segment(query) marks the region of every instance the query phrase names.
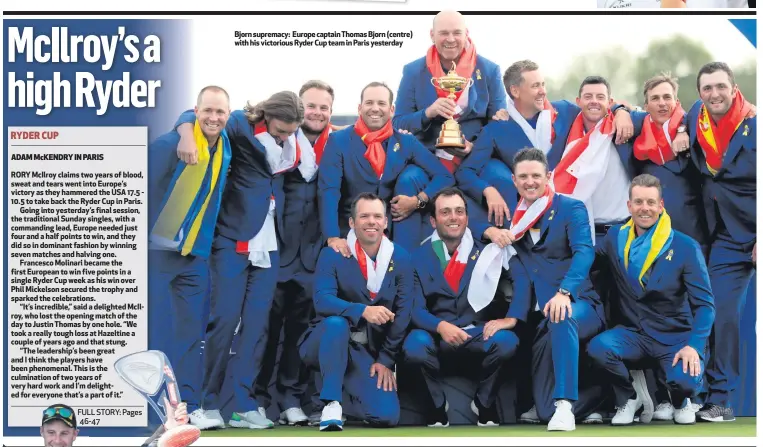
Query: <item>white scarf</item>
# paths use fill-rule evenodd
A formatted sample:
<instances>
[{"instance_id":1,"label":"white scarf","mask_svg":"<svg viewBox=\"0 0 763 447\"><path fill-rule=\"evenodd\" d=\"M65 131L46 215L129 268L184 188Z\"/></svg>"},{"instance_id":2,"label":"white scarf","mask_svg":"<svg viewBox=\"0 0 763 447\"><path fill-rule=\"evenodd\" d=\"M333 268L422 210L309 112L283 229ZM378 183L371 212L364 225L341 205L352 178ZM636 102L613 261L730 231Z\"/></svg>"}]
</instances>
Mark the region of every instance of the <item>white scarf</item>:
<instances>
[{"instance_id":1,"label":"white scarf","mask_svg":"<svg viewBox=\"0 0 763 447\"><path fill-rule=\"evenodd\" d=\"M278 250L278 246L275 222L275 199L271 197L268 212L262 227L258 232L248 243L249 259L253 266L264 268L271 268L269 252ZM262 131L253 136L265 147L266 156L272 175L277 175L293 167L300 157L300 147L294 134L290 135L284 142L283 147L277 144L274 138L266 131Z\"/></svg>"},{"instance_id":2,"label":"white scarf","mask_svg":"<svg viewBox=\"0 0 763 447\"><path fill-rule=\"evenodd\" d=\"M532 127L516 108L513 99L507 95L507 109L511 119L515 121L520 126L533 147L540 149L547 155L552 145L552 124L551 120L552 114L552 110L542 110L538 117L535 128Z\"/></svg>"},{"instance_id":3,"label":"white scarf","mask_svg":"<svg viewBox=\"0 0 763 447\"><path fill-rule=\"evenodd\" d=\"M468 297L470 304L473 300L492 300L495 295L500 278L502 269L509 271L509 261L517 253L513 245L508 245L502 249L493 242L486 246L475 265L469 285ZM520 200L515 213L525 210L524 214L516 224L512 223L509 230L514 237L525 234L549 207L549 198L544 195L528 207L524 199ZM487 301L485 306L491 302Z\"/></svg>"},{"instance_id":4,"label":"white scarf","mask_svg":"<svg viewBox=\"0 0 763 447\"><path fill-rule=\"evenodd\" d=\"M394 244L385 236L383 236L379 250L376 257L376 263L363 251L362 256L365 256L367 279L367 289L374 294L378 294L383 282L394 251ZM359 255L356 251L355 247L357 239L354 229L350 229L348 233L347 240L348 245L353 257L357 260Z\"/></svg>"},{"instance_id":5,"label":"white scarf","mask_svg":"<svg viewBox=\"0 0 763 447\"><path fill-rule=\"evenodd\" d=\"M313 146L304 134L302 128L299 128L296 134L296 139L301 151L301 157L300 164L298 168L304 180L308 182L314 179L318 169L317 158ZM332 128L329 128L328 133L332 132Z\"/></svg>"},{"instance_id":6,"label":"white scarf","mask_svg":"<svg viewBox=\"0 0 763 447\"><path fill-rule=\"evenodd\" d=\"M254 134L255 138L266 148L266 156L272 175L276 175L294 167L295 164L300 156L300 147L294 134L290 135L283 143L283 147L278 144L273 137L266 131Z\"/></svg>"},{"instance_id":7,"label":"white scarf","mask_svg":"<svg viewBox=\"0 0 763 447\"><path fill-rule=\"evenodd\" d=\"M469 288L467 292L467 300L475 312L479 312L486 307L492 302L495 292L486 294L483 286L476 284L480 281L475 281L476 266L481 262L484 251L482 252L469 281ZM469 255L470 255L474 246L473 236L468 227L466 230L457 249L458 255L456 259L457 263L467 264ZM431 236L427 238L424 242L430 241L433 242L441 240L436 229ZM446 248L444 252L447 261L450 261L451 257ZM465 280L462 277L461 281Z\"/></svg>"}]
</instances>

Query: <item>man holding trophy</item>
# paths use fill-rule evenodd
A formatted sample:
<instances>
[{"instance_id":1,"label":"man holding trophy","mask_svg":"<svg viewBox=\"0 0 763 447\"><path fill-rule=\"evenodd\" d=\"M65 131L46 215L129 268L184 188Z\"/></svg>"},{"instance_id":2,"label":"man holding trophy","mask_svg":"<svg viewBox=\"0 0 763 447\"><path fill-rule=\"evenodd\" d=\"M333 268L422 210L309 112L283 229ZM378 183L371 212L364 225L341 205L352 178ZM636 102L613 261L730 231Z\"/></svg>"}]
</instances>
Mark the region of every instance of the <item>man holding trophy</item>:
<instances>
[{"instance_id":1,"label":"man holding trophy","mask_svg":"<svg viewBox=\"0 0 763 447\"><path fill-rule=\"evenodd\" d=\"M350 209L353 198L362 193L375 193L390 204L389 209L393 220L390 238L405 249L411 251L418 247L423 239L424 208L438 190L453 185L454 179L450 174L425 147L411 135L402 134L393 128L391 118L394 114L393 93L386 84L371 81L361 92L361 103L358 108L358 118L354 125L331 134L325 148L319 172L318 186L320 190L320 217L323 234L329 247L349 259L350 249L344 236L349 232Z\"/></svg>"},{"instance_id":2,"label":"man holding trophy","mask_svg":"<svg viewBox=\"0 0 763 447\"><path fill-rule=\"evenodd\" d=\"M398 113L392 120L395 128L408 130L440 158L452 174L470 150L473 142L485 124L498 110L506 108L505 92L501 83L501 73L497 64L477 54L475 46L471 40L462 15L454 11L442 11L435 17L430 34L433 43L426 56L405 65L398 91L396 106Z\"/></svg>"}]
</instances>

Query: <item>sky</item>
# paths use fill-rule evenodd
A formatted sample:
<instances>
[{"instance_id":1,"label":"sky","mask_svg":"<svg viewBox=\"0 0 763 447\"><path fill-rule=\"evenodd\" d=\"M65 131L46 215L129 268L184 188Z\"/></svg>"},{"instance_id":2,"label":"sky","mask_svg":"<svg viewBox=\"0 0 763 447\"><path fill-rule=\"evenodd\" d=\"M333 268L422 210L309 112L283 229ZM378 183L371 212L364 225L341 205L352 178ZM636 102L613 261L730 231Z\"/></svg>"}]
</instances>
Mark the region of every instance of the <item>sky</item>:
<instances>
[{"instance_id":1,"label":"sky","mask_svg":"<svg viewBox=\"0 0 763 447\"><path fill-rule=\"evenodd\" d=\"M336 94L334 114L353 114L357 112L360 91L370 81L384 81L396 92L404 64L424 56L431 43L429 32L432 20L430 16L360 16L292 16L196 17L191 28L193 47L192 91L188 92L189 106L193 104L198 90L209 84L219 85L229 91L233 109L244 107L247 100L256 103L281 90L298 91L300 86L309 79L321 79L332 85ZM636 56L646 49L650 41L677 33L703 41L714 58L729 63L732 68L756 57L755 49L726 18L710 16L561 16L466 16L467 27L479 54L498 63L502 73L514 60L531 59L539 63L547 79L553 79L565 73L567 65L582 55L618 45ZM272 33L313 32L412 32L413 38L402 38L402 47L269 47L235 46L235 31ZM215 69L213 64L204 64L210 54L214 54L224 61L225 70ZM564 35L548 32L566 27L578 30Z\"/></svg>"}]
</instances>

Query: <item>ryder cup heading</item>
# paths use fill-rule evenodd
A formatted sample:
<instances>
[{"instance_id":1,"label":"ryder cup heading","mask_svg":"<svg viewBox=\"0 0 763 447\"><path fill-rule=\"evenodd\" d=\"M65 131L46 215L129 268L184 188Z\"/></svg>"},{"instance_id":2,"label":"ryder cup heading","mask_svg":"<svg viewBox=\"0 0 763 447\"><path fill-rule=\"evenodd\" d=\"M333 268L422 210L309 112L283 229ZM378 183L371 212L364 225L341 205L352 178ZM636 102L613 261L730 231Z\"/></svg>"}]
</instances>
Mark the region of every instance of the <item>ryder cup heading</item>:
<instances>
[{"instance_id":1,"label":"ryder cup heading","mask_svg":"<svg viewBox=\"0 0 763 447\"><path fill-rule=\"evenodd\" d=\"M111 105L118 108L130 107L142 108L155 106L156 92L161 86L161 80L130 79L141 71L117 61L122 72L109 72L119 55L129 64L142 63L159 63L161 59L161 40L155 35L147 35L142 39L135 35L128 35L124 26L120 26L114 35L70 35L67 27L51 27L48 34L36 34L42 27L24 27L22 31L16 27L8 27L8 107L37 108L36 115L47 115L56 107L72 107L72 101L77 108L95 108L97 115L103 115ZM99 80L91 71L90 64L100 64L93 71L100 69L104 80ZM49 64L71 64L51 73ZM36 79L35 74L36 69L44 71L46 79Z\"/></svg>"}]
</instances>

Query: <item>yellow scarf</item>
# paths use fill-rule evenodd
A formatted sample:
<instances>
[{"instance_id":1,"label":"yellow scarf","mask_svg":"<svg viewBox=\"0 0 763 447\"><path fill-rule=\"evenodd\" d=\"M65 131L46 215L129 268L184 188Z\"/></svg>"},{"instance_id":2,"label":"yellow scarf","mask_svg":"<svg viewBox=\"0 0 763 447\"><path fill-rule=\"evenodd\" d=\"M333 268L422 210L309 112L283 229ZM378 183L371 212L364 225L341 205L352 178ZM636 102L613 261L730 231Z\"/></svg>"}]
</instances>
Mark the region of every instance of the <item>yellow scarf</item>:
<instances>
[{"instance_id":1,"label":"yellow scarf","mask_svg":"<svg viewBox=\"0 0 763 447\"><path fill-rule=\"evenodd\" d=\"M153 229L153 234L169 240L174 240L187 218L189 213L202 186L210 160L210 153L207 140L201 130L198 119L195 123L193 132L196 145L198 149L198 163L194 165L185 165L172 187L172 191L161 212ZM217 147L212 160L212 167L210 187L199 212L193 217L193 221L183 243L181 253L184 257L190 252L198 235L207 206L214 191L219 176L223 158L223 138L221 134L217 142Z\"/></svg>"},{"instance_id":2,"label":"yellow scarf","mask_svg":"<svg viewBox=\"0 0 763 447\"><path fill-rule=\"evenodd\" d=\"M644 240L639 246L638 250L634 255L634 267L638 268L640 263L640 267L637 278L639 283L643 288L643 278L645 274L658 257L669 247L672 241L673 235L671 220L666 210L663 210L662 214L656 224L643 236ZM632 273L635 278L635 272L629 272L629 267L631 246L635 238L634 224L632 217L621 229L618 235L618 240L623 259L626 272Z\"/></svg>"}]
</instances>

